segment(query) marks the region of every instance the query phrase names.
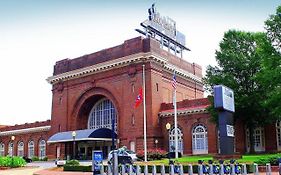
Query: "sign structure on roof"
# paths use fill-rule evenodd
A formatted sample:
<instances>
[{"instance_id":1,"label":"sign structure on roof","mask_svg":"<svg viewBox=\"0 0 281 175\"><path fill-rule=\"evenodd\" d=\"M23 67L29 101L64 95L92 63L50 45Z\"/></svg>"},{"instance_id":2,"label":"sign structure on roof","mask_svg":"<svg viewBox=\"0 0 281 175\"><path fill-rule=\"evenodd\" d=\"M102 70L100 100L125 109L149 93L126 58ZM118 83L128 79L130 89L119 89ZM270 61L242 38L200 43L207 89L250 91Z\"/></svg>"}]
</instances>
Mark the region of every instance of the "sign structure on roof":
<instances>
[{"instance_id":1,"label":"sign structure on roof","mask_svg":"<svg viewBox=\"0 0 281 175\"><path fill-rule=\"evenodd\" d=\"M168 50L172 49L176 53L182 53L183 50L190 50L185 46L186 42L185 39L185 35L178 31L176 27L176 22L172 19L171 18L166 16L162 16L156 9L155 4L152 4L151 8L148 9L148 19L141 23L141 25L145 30L146 31L139 30L141 29L136 29L138 32L149 37L152 37L158 40L161 44L161 46L165 46L168 47Z\"/></svg>"}]
</instances>

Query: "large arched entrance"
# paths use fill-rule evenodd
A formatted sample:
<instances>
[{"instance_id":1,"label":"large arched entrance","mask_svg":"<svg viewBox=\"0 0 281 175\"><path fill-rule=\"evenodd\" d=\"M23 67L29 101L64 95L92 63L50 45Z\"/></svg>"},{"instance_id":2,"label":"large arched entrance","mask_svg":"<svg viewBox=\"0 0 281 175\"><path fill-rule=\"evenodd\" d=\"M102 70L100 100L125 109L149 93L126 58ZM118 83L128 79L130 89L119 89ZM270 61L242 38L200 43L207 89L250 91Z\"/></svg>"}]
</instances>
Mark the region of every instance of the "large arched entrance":
<instances>
[{"instance_id":1,"label":"large arched entrance","mask_svg":"<svg viewBox=\"0 0 281 175\"><path fill-rule=\"evenodd\" d=\"M87 120L87 124L85 129L90 130L108 129L112 130L113 129L115 134L116 132L117 134L117 111L112 101L106 97L102 96L100 96L97 101L96 99L95 103L91 103L93 107L89 110L88 115L81 116L88 119ZM93 150L102 150L105 158L108 154L112 148L113 143L111 139L106 138L102 138L98 139L97 137L97 139L93 140L82 141L77 143L78 155L82 158L89 158L91 155ZM90 104L86 104L84 105L88 105Z\"/></svg>"}]
</instances>

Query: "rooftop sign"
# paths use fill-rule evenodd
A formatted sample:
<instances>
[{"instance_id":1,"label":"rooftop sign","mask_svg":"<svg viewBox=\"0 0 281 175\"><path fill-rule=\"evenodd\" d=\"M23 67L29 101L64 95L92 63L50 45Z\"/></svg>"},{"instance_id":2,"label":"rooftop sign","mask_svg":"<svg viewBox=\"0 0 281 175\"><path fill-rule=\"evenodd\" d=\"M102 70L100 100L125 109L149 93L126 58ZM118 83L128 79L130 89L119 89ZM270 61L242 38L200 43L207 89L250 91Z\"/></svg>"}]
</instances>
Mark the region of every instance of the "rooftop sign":
<instances>
[{"instance_id":1,"label":"rooftop sign","mask_svg":"<svg viewBox=\"0 0 281 175\"><path fill-rule=\"evenodd\" d=\"M171 18L166 16L162 16L156 9L154 4L152 4L151 8L148 9L148 19L141 23L141 26L144 27L145 31L144 31L137 29L135 30L138 31L138 32L147 36L152 37L156 39L163 45L173 50L177 53L182 52L182 50L189 50L189 49L185 47L185 35L178 31L176 27L176 22L172 19Z\"/></svg>"}]
</instances>

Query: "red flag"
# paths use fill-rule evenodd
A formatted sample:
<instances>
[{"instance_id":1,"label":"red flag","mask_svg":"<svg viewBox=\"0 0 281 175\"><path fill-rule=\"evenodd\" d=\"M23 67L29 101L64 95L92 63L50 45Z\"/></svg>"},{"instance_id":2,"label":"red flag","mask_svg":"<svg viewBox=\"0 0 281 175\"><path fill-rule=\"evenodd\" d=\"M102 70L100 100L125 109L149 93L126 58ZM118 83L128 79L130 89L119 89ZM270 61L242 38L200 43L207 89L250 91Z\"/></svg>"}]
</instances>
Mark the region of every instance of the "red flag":
<instances>
[{"instance_id":1,"label":"red flag","mask_svg":"<svg viewBox=\"0 0 281 175\"><path fill-rule=\"evenodd\" d=\"M143 98L142 89L143 88L140 88L139 93L135 101L135 106L133 107L137 108L141 103Z\"/></svg>"}]
</instances>

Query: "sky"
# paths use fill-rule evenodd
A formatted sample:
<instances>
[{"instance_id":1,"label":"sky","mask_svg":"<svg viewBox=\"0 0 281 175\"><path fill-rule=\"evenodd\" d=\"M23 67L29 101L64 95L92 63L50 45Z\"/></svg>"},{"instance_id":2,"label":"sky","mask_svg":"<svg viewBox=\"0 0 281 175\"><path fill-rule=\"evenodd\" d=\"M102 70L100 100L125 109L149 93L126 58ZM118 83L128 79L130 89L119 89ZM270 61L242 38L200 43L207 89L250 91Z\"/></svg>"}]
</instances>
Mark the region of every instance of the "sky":
<instances>
[{"instance_id":1,"label":"sky","mask_svg":"<svg viewBox=\"0 0 281 175\"><path fill-rule=\"evenodd\" d=\"M151 7L152 3L156 3L156 9L163 16L168 16L176 21L178 30L186 35L186 46L192 50L184 54L184 60L202 65L204 72L207 65L215 65L215 51L219 49L218 45L227 30L232 29L247 31L264 31L264 22L271 14L275 13L277 6L281 4L280 0L176 0L170 1L158 0L106 0L102 1L94 0L5 0L0 0L0 57L1 63L0 74L1 78L0 95L0 125L9 125L20 124L51 119L52 97L52 86L46 82L46 78L52 76L55 62L69 57L70 59L122 44L125 40L139 36L135 29L140 28L140 23L148 18L147 9Z\"/></svg>"}]
</instances>

